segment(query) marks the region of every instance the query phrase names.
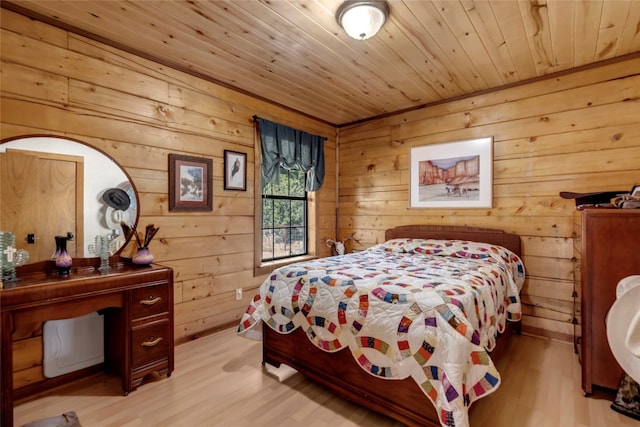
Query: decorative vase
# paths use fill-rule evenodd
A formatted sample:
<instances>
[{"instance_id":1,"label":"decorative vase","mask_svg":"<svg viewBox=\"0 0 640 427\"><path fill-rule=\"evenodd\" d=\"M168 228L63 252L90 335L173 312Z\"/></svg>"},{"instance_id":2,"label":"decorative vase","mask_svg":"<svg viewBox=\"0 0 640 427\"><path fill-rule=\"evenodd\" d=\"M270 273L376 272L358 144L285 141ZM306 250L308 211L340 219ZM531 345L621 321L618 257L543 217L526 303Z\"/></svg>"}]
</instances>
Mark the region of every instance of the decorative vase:
<instances>
[{"instance_id":1,"label":"decorative vase","mask_svg":"<svg viewBox=\"0 0 640 427\"><path fill-rule=\"evenodd\" d=\"M60 254L60 246L59 248L58 243L56 239L56 249L52 255L51 258L51 260L55 261L58 257Z\"/></svg>"},{"instance_id":2,"label":"decorative vase","mask_svg":"<svg viewBox=\"0 0 640 427\"><path fill-rule=\"evenodd\" d=\"M67 249L67 237L63 236L55 236L56 246L56 251L54 254L55 258L54 261L57 268L58 268L59 274L64 275L68 275L72 264L72 257L68 254Z\"/></svg>"},{"instance_id":3,"label":"decorative vase","mask_svg":"<svg viewBox=\"0 0 640 427\"><path fill-rule=\"evenodd\" d=\"M141 265L147 265L153 262L154 258L148 247L139 247L135 255L133 256L132 261L134 264Z\"/></svg>"}]
</instances>

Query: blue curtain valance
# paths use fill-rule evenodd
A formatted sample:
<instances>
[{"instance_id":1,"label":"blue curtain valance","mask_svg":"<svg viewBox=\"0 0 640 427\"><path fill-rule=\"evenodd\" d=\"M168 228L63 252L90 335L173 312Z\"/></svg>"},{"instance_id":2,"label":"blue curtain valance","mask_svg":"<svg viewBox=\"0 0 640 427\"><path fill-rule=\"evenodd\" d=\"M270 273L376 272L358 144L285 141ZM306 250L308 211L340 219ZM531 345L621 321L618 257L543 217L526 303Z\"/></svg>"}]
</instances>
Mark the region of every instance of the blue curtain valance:
<instances>
[{"instance_id":1,"label":"blue curtain valance","mask_svg":"<svg viewBox=\"0 0 640 427\"><path fill-rule=\"evenodd\" d=\"M287 170L302 170L305 174L305 190L309 192L316 191L321 188L325 176L324 142L326 138L314 135L260 118L254 117L257 122L261 141L262 163L262 189L270 182L279 182L280 171L281 167Z\"/></svg>"}]
</instances>

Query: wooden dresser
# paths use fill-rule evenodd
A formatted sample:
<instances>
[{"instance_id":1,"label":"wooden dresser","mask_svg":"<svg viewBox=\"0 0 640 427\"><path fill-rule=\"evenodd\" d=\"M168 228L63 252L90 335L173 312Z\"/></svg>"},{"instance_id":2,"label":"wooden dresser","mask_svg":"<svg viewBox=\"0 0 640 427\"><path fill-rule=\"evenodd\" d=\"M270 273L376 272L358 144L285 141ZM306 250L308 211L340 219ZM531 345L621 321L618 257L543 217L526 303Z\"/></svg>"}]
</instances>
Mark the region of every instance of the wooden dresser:
<instances>
[{"instance_id":1,"label":"wooden dresser","mask_svg":"<svg viewBox=\"0 0 640 427\"><path fill-rule=\"evenodd\" d=\"M0 304L2 337L0 342L2 407L0 426L12 427L13 423L13 399L32 395L67 382L78 377L76 372L53 378L43 378L28 385L15 388L13 377L13 354L16 348L15 332L46 321L70 318L97 311L105 315L105 354L104 371L121 376L124 395L134 390L142 383L145 376L153 372L169 376L174 369L173 308L173 269L156 265L136 266L119 259L112 263L113 267L107 272L98 271L99 259L74 260L75 266L67 277L56 273L52 262L48 261L26 266L19 271L19 281L4 284L4 289L0 290Z\"/></svg>"},{"instance_id":2,"label":"wooden dresser","mask_svg":"<svg viewBox=\"0 0 640 427\"><path fill-rule=\"evenodd\" d=\"M623 372L610 350L606 334L605 319L609 309L615 300L617 283L623 278L635 274L640 274L640 209L587 208L577 213L576 224L580 238L575 250L578 263L581 294L581 336L579 350L582 375L582 387L585 394L592 394L594 385L617 390Z\"/></svg>"}]
</instances>

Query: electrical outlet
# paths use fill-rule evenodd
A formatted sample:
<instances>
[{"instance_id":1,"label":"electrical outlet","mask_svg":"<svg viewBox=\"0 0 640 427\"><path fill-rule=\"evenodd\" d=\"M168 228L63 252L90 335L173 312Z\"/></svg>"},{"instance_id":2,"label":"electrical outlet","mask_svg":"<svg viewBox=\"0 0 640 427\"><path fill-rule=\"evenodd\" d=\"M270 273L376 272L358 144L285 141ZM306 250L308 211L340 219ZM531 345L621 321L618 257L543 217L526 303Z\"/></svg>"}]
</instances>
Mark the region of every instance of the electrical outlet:
<instances>
[{"instance_id":1,"label":"electrical outlet","mask_svg":"<svg viewBox=\"0 0 640 427\"><path fill-rule=\"evenodd\" d=\"M235 299L238 300L242 300L242 288L237 288L235 291Z\"/></svg>"}]
</instances>

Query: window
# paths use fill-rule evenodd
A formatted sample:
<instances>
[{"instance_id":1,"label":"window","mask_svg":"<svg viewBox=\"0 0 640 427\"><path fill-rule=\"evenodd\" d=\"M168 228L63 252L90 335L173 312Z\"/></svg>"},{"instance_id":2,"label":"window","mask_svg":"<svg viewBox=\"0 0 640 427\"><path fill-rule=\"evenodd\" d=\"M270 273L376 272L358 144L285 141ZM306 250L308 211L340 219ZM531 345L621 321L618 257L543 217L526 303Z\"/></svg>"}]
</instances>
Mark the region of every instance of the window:
<instances>
[{"instance_id":1,"label":"window","mask_svg":"<svg viewBox=\"0 0 640 427\"><path fill-rule=\"evenodd\" d=\"M260 238L255 241L255 274L264 274L275 266L288 263L293 258L297 258L313 256L317 244L314 230L317 226L317 202L315 194L322 186L325 173L324 144L325 138L254 116L260 141L259 150L255 157L260 159L260 172L256 179L256 187L261 189L260 193L256 192L256 211L260 209L261 213L255 216L256 227L261 229Z\"/></svg>"},{"instance_id":2,"label":"window","mask_svg":"<svg viewBox=\"0 0 640 427\"><path fill-rule=\"evenodd\" d=\"M265 185L262 194L262 261L265 262L303 255L307 255L308 240L307 192L305 190L305 174L299 170L287 170L281 167L279 182L272 182Z\"/></svg>"}]
</instances>

